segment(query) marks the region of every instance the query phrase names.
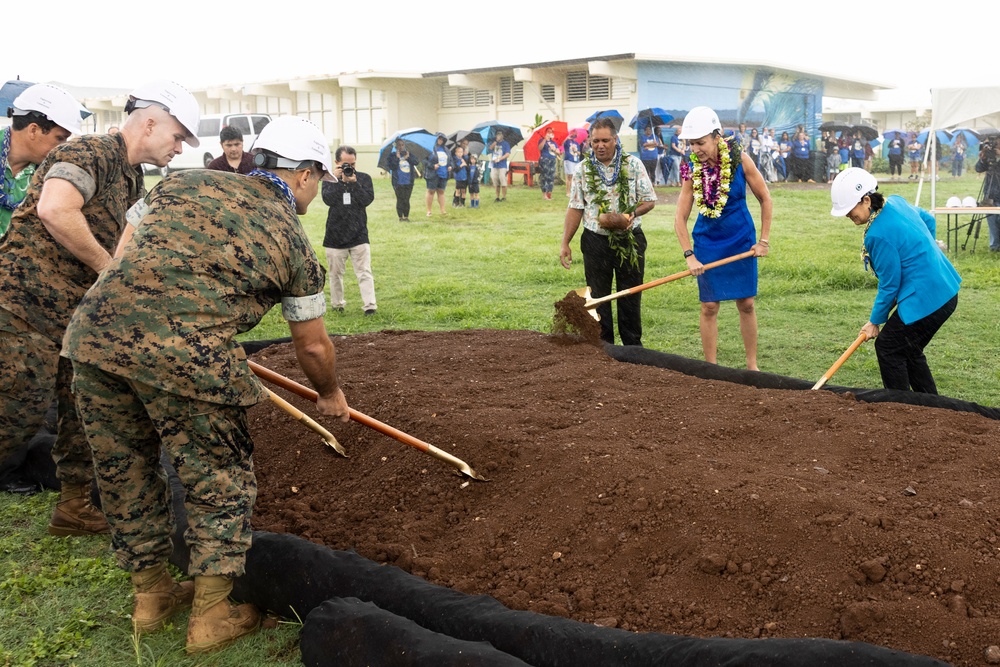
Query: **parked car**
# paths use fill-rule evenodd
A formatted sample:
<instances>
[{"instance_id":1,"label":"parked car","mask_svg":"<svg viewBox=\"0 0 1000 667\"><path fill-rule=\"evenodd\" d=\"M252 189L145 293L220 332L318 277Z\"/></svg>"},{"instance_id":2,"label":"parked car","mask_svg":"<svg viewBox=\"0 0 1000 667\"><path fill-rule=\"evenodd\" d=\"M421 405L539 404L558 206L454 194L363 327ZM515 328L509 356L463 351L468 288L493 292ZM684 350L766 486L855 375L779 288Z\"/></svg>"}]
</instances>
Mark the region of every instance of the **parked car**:
<instances>
[{"instance_id":1,"label":"parked car","mask_svg":"<svg viewBox=\"0 0 1000 667\"><path fill-rule=\"evenodd\" d=\"M219 139L221 128L231 126L240 130L244 138L244 150L249 150L259 133L272 119L268 114L257 114L237 113L235 114L219 114L205 115L201 117L197 134L201 145L197 148L192 148L185 143L182 153L174 157L166 169L160 171L179 169L204 168L214 159L222 155L222 150Z\"/></svg>"}]
</instances>

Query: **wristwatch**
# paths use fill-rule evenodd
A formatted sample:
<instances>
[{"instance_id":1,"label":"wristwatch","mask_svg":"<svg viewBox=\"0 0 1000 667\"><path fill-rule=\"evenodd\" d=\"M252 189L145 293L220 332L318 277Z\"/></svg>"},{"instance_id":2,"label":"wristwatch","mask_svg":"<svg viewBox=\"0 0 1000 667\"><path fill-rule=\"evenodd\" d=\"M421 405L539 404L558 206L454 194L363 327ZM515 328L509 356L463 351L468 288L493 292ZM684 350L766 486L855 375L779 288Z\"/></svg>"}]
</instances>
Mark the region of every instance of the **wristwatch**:
<instances>
[{"instance_id":1,"label":"wristwatch","mask_svg":"<svg viewBox=\"0 0 1000 667\"><path fill-rule=\"evenodd\" d=\"M694 255L694 251L690 249L684 251L683 255L685 259Z\"/></svg>"}]
</instances>

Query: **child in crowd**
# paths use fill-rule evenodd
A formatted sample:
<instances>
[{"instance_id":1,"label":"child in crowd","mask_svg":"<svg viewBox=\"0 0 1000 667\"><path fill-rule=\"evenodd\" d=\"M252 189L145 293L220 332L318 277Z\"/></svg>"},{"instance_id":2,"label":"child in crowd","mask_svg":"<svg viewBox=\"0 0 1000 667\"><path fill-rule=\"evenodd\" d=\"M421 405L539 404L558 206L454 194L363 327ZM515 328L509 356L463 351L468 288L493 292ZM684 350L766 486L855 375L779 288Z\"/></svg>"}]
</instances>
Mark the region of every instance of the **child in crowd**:
<instances>
[{"instance_id":1,"label":"child in crowd","mask_svg":"<svg viewBox=\"0 0 1000 667\"><path fill-rule=\"evenodd\" d=\"M471 208L479 208L479 204L480 182L482 178L482 171L478 163L477 155L471 153L468 160L467 175L467 185Z\"/></svg>"},{"instance_id":2,"label":"child in crowd","mask_svg":"<svg viewBox=\"0 0 1000 667\"><path fill-rule=\"evenodd\" d=\"M465 202L466 190L468 183L468 166L464 154L463 147L459 146L454 149L454 154L452 160L452 171L455 182L455 194L453 198L453 207L465 207Z\"/></svg>"}]
</instances>

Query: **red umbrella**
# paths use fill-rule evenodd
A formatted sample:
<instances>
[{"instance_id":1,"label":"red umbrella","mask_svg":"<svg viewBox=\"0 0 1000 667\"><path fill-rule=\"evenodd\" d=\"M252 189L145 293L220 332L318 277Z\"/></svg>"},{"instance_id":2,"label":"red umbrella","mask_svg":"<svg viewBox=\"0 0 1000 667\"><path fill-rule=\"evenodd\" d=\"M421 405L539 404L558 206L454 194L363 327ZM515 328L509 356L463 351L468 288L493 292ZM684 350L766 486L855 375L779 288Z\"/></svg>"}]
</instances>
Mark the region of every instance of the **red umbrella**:
<instances>
[{"instance_id":1,"label":"red umbrella","mask_svg":"<svg viewBox=\"0 0 1000 667\"><path fill-rule=\"evenodd\" d=\"M535 130L524 145L524 155L526 160L531 161L536 161L540 158L538 145L539 141L544 138L547 130L551 128L554 132L554 140L557 145L561 147L568 133L568 127L565 121L552 120L544 123Z\"/></svg>"}]
</instances>

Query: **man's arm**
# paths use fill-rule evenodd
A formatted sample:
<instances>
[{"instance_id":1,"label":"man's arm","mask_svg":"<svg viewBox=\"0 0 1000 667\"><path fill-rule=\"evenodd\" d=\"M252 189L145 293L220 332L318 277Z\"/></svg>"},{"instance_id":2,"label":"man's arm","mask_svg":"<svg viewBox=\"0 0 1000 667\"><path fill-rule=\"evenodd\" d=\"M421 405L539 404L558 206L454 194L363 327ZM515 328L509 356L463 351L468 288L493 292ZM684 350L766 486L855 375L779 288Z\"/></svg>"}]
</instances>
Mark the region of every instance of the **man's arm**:
<instances>
[{"instance_id":1,"label":"man's arm","mask_svg":"<svg viewBox=\"0 0 1000 667\"><path fill-rule=\"evenodd\" d=\"M332 206L338 202L337 191L337 184L332 182L324 181L322 183L322 201L328 206Z\"/></svg>"},{"instance_id":2,"label":"man's arm","mask_svg":"<svg viewBox=\"0 0 1000 667\"><path fill-rule=\"evenodd\" d=\"M578 229L583 217L584 209L572 208L567 208L566 215L564 221L564 233L561 246L560 257L560 261L565 268L569 269L572 263L572 252L569 244Z\"/></svg>"},{"instance_id":3,"label":"man's arm","mask_svg":"<svg viewBox=\"0 0 1000 667\"><path fill-rule=\"evenodd\" d=\"M37 207L39 217L46 229L58 243L64 247L78 259L99 274L111 260L111 254L100 245L94 236L82 211L85 202L82 193L70 182L60 178L49 178L44 183Z\"/></svg>"},{"instance_id":4,"label":"man's arm","mask_svg":"<svg viewBox=\"0 0 1000 667\"><path fill-rule=\"evenodd\" d=\"M307 377L319 395L317 406L321 414L334 416L345 422L350 418L347 401L338 383L335 369L336 361L335 348L326 331L323 318L319 317L309 320L288 322L297 359Z\"/></svg>"},{"instance_id":5,"label":"man's arm","mask_svg":"<svg viewBox=\"0 0 1000 667\"><path fill-rule=\"evenodd\" d=\"M358 172L357 188L353 193L359 204L365 207L369 206L373 202L375 197L374 192L373 182L370 176L365 173Z\"/></svg>"}]
</instances>

